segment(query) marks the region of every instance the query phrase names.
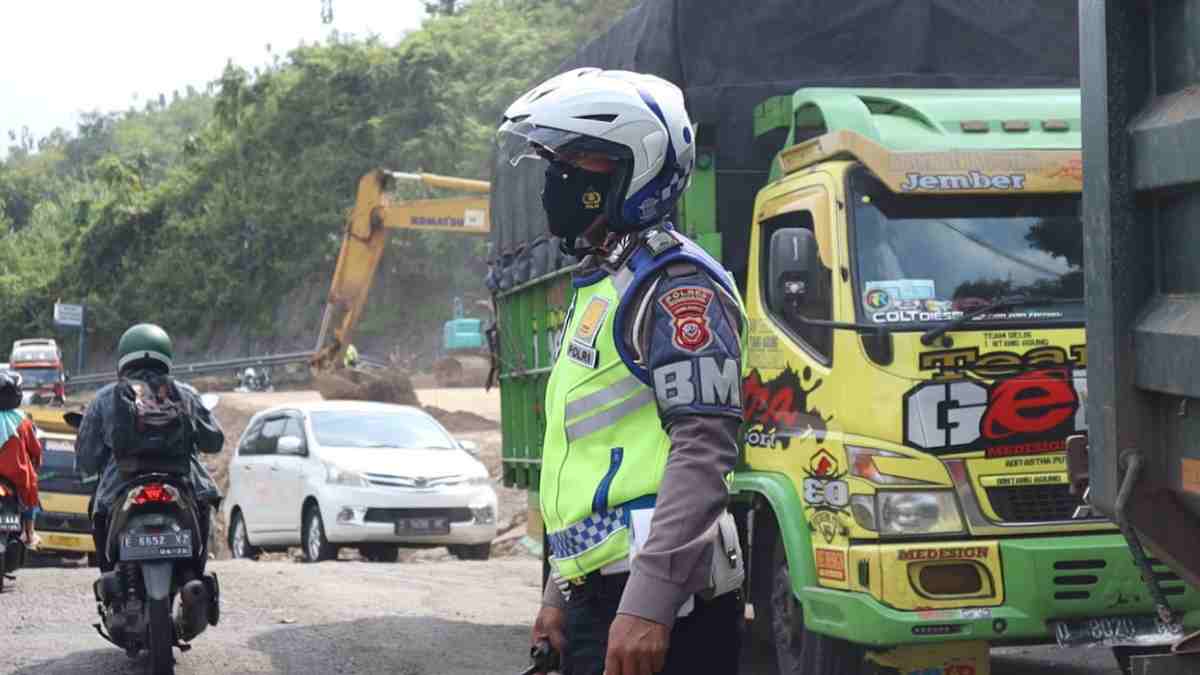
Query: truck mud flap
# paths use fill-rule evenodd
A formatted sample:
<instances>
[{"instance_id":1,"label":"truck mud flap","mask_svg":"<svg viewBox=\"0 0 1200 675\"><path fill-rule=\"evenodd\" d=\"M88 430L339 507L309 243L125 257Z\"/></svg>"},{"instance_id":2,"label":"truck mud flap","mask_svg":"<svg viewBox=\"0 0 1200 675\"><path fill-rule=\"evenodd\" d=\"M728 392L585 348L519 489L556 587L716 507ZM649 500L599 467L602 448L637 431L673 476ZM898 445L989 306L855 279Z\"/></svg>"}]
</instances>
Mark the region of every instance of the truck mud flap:
<instances>
[{"instance_id":1,"label":"truck mud flap","mask_svg":"<svg viewBox=\"0 0 1200 675\"><path fill-rule=\"evenodd\" d=\"M160 562L148 562L141 565L142 574L146 592L148 599L155 600L164 600L169 597L173 572L173 564L170 560Z\"/></svg>"}]
</instances>

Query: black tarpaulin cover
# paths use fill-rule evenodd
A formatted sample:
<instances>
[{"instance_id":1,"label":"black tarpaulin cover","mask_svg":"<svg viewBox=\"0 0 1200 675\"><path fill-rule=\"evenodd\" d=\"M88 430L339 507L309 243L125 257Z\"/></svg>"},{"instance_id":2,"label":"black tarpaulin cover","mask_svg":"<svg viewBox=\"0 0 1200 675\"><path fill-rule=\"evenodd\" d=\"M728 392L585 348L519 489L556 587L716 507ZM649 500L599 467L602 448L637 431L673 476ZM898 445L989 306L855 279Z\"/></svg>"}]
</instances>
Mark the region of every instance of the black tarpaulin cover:
<instances>
[{"instance_id":1,"label":"black tarpaulin cover","mask_svg":"<svg viewBox=\"0 0 1200 675\"><path fill-rule=\"evenodd\" d=\"M716 146L718 224L724 235L724 264L740 273L754 195L764 183L775 148L756 147L753 137L753 108L765 99L811 86L962 88L1078 87L1077 1L1064 0L645 0L559 67L559 72L584 65L654 73L683 87L692 119L702 130L701 142ZM494 253L511 252L545 233L539 198L541 175L522 174L520 168L494 172L492 217Z\"/></svg>"}]
</instances>

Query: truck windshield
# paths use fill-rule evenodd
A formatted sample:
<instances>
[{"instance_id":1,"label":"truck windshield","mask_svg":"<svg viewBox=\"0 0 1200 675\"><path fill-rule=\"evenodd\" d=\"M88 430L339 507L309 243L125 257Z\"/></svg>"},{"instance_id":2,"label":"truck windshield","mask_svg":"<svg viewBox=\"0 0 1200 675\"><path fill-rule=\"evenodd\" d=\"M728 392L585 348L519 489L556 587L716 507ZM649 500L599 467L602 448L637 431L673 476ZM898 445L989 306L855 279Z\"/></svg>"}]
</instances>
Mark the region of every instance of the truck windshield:
<instances>
[{"instance_id":1,"label":"truck windshield","mask_svg":"<svg viewBox=\"0 0 1200 675\"><path fill-rule=\"evenodd\" d=\"M75 464L75 454L73 450L55 449L56 444L70 444L65 441L46 440L42 464L38 472L39 490L46 492L74 494L91 494L90 486L85 486Z\"/></svg>"},{"instance_id":2,"label":"truck windshield","mask_svg":"<svg viewBox=\"0 0 1200 675\"><path fill-rule=\"evenodd\" d=\"M861 166L850 174L851 212L856 263L857 306L863 321L880 324L935 324L960 318L965 313L1006 297L1046 298L1046 303L1027 302L981 314L971 322L1028 323L1032 321L1083 322L1082 228L1079 195L905 195L893 193Z\"/></svg>"},{"instance_id":3,"label":"truck windshield","mask_svg":"<svg viewBox=\"0 0 1200 675\"><path fill-rule=\"evenodd\" d=\"M16 368L15 371L21 376L23 388L53 385L59 382L60 378L58 370L51 368Z\"/></svg>"}]
</instances>

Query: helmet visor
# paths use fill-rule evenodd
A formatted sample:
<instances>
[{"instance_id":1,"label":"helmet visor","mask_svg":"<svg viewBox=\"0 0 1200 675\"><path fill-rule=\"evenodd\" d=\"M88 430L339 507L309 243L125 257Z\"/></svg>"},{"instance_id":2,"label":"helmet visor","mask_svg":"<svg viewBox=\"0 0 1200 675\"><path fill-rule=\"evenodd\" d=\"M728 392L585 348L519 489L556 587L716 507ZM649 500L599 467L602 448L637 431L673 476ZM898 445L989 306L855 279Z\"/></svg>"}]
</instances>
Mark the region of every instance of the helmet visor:
<instances>
[{"instance_id":1,"label":"helmet visor","mask_svg":"<svg viewBox=\"0 0 1200 675\"><path fill-rule=\"evenodd\" d=\"M514 167L526 160L538 163L549 161L560 161L572 164L584 164L590 160L607 160L618 162L632 157L632 153L624 146L580 133L536 125L526 122L507 121L500 129L498 135L499 153L503 161Z\"/></svg>"}]
</instances>

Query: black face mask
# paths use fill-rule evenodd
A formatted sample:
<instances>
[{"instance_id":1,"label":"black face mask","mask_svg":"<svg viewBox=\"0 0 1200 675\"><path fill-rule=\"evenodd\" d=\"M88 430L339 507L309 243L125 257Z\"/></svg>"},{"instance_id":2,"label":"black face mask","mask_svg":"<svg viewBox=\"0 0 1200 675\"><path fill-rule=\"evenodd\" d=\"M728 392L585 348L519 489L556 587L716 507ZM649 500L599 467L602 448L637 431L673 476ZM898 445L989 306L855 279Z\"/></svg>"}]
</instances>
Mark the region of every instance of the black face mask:
<instances>
[{"instance_id":1,"label":"black face mask","mask_svg":"<svg viewBox=\"0 0 1200 675\"><path fill-rule=\"evenodd\" d=\"M563 239L564 246L573 248L575 239L583 234L596 218L605 212L605 205L611 183L611 175L592 172L562 162L550 162L546 170L542 201L547 216L548 228L552 234Z\"/></svg>"}]
</instances>

